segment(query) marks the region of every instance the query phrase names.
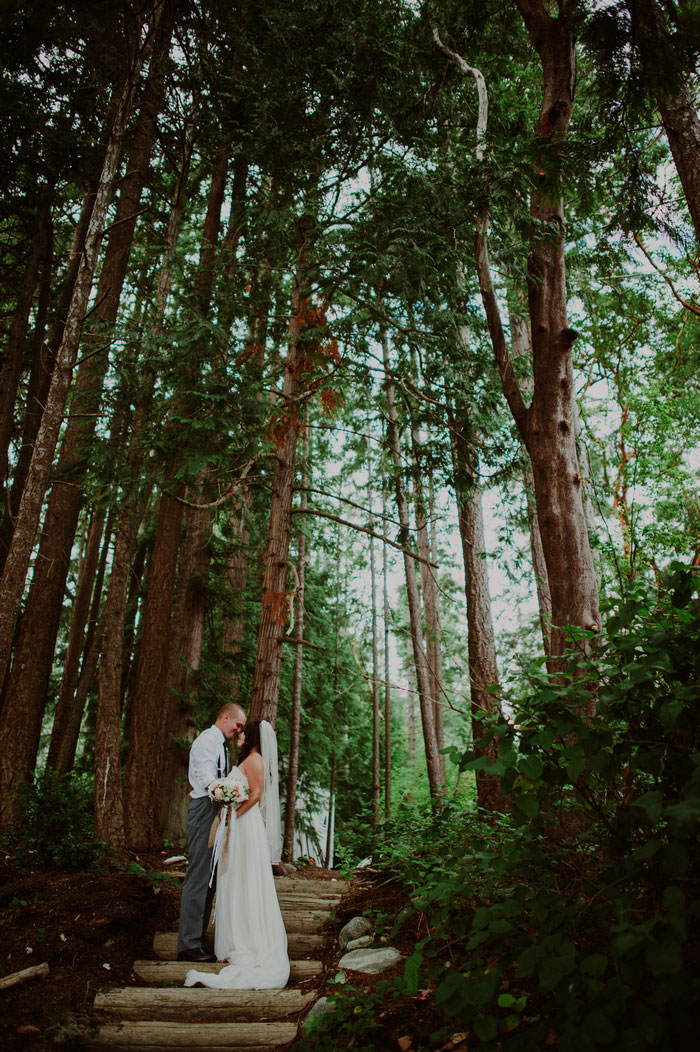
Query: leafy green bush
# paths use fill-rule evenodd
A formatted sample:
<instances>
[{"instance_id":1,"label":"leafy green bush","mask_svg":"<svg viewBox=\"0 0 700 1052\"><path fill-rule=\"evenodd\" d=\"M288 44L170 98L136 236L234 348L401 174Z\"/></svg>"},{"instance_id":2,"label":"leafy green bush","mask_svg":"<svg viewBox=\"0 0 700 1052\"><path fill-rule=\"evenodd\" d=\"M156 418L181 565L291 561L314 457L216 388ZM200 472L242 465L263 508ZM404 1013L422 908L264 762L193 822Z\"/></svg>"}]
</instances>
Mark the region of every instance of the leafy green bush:
<instances>
[{"instance_id":1,"label":"leafy green bush","mask_svg":"<svg viewBox=\"0 0 700 1052\"><path fill-rule=\"evenodd\" d=\"M92 779L88 774L58 776L50 769L33 777L22 789L21 818L10 840L16 862L27 864L55 865L67 871L98 870L107 853L106 845L94 839L92 804Z\"/></svg>"},{"instance_id":2,"label":"leafy green bush","mask_svg":"<svg viewBox=\"0 0 700 1052\"><path fill-rule=\"evenodd\" d=\"M532 672L529 694L509 699L514 722L493 722L486 737L499 739L499 757L494 761L470 751L456 758L464 771L482 769L498 777L513 806L510 816L483 819L451 807L436 819L419 816L384 841L383 860L411 888L410 904L396 924L423 914L423 937L404 966L403 995L408 999L429 988L441 1010L444 1026L434 1033L435 1048L453 1029L469 1029L483 1051L529 1052L550 1046L582 1052L613 1048L618 1052L684 1048L696 1028L695 1014L700 986L700 856L697 837L700 812L700 610L696 573L675 565L660 592L638 583L609 615L605 640L582 668L580 654L570 676L553 679L538 669ZM598 697L595 717L581 717L593 691ZM324 1029L331 1042L332 1021Z\"/></svg>"}]
</instances>

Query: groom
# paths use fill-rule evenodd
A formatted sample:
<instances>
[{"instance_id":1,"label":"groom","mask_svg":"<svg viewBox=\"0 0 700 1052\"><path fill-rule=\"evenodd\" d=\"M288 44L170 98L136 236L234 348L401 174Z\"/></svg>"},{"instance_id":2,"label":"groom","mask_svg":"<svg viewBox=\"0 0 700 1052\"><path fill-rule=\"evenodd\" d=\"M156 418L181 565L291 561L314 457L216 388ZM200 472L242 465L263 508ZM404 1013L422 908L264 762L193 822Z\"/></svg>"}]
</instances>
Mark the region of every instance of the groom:
<instances>
[{"instance_id":1,"label":"groom","mask_svg":"<svg viewBox=\"0 0 700 1052\"><path fill-rule=\"evenodd\" d=\"M216 806L208 797L207 788L215 779L224 777L228 772L226 742L236 736L245 725L247 715L237 703L228 703L221 708L214 724L201 733L194 741L190 749L188 780L192 787L187 818L187 833L189 852L189 862L182 891L177 960L200 963L214 961L216 956L206 948L203 941L210 919L214 889L209 887L212 850L208 845L210 828L216 813Z\"/></svg>"}]
</instances>

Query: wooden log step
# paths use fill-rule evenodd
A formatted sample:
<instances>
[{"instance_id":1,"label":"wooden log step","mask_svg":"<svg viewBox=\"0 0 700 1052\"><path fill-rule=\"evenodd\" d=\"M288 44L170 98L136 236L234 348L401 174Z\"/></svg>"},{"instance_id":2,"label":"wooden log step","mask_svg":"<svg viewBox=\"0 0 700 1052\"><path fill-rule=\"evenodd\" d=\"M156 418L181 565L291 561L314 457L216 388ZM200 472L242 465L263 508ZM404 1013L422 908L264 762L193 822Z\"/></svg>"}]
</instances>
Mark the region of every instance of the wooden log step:
<instances>
[{"instance_id":1,"label":"wooden log step","mask_svg":"<svg viewBox=\"0 0 700 1052\"><path fill-rule=\"evenodd\" d=\"M112 1013L120 1018L151 1020L177 1020L196 1019L210 1022L241 1019L278 1019L302 1011L316 999L316 991L303 992L297 989L267 990L223 990L204 988L166 987L126 987L97 993L94 1003L95 1008Z\"/></svg>"},{"instance_id":2,"label":"wooden log step","mask_svg":"<svg viewBox=\"0 0 700 1052\"><path fill-rule=\"evenodd\" d=\"M125 1023L101 1027L97 1035L91 1042L92 1047L108 1046L120 1052L141 1052L170 1052L174 1049L192 1050L205 1049L209 1052L231 1052L273 1049L290 1042L297 1036L297 1023L265 1022L237 1023L204 1023L200 1024L152 1021L132 1021Z\"/></svg>"},{"instance_id":3,"label":"wooden log step","mask_svg":"<svg viewBox=\"0 0 700 1052\"><path fill-rule=\"evenodd\" d=\"M316 934L288 933L288 950L289 956L295 958L304 957L316 950L323 945L323 936ZM154 936L153 948L155 955L162 960L177 961L177 932L159 932Z\"/></svg>"},{"instance_id":4,"label":"wooden log step","mask_svg":"<svg viewBox=\"0 0 700 1052\"><path fill-rule=\"evenodd\" d=\"M314 898L310 895L303 897L300 895L280 895L276 896L282 913L332 913L340 901L340 898Z\"/></svg>"},{"instance_id":5,"label":"wooden log step","mask_svg":"<svg viewBox=\"0 0 700 1052\"><path fill-rule=\"evenodd\" d=\"M281 909L285 928L288 934L293 933L309 934L320 931L330 914L327 910L320 909L316 911L304 910L291 910ZM207 931L207 936L213 941L215 926L215 919L210 924Z\"/></svg>"},{"instance_id":6,"label":"wooden log step","mask_svg":"<svg viewBox=\"0 0 700 1052\"><path fill-rule=\"evenodd\" d=\"M188 962L141 960L135 960L133 967L133 973L142 981L159 985L166 983L176 984L182 987L187 971L196 966L197 970L217 973L227 965L217 962L194 965ZM317 960L290 960L290 982L302 982L312 978L323 971L323 964Z\"/></svg>"}]
</instances>

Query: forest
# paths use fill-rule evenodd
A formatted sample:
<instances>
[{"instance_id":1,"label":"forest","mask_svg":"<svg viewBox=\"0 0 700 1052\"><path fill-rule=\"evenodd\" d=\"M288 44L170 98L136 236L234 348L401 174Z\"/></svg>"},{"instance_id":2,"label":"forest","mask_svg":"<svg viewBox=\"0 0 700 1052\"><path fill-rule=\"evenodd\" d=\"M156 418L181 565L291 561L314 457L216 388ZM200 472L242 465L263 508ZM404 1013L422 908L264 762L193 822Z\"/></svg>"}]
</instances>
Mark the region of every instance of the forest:
<instances>
[{"instance_id":1,"label":"forest","mask_svg":"<svg viewBox=\"0 0 700 1052\"><path fill-rule=\"evenodd\" d=\"M404 913L429 917L402 976L359 1009L349 988L310 1044L330 1050L352 1017L356 1049L370 1048L382 998L432 996L436 1007L424 1048L444 1048L448 1030L466 1030L483 1049L684 1049L698 999L700 758L700 269L700 2L692 0L132 0L14 0L1 10L0 359L0 809L3 847L16 856L86 868L184 844L188 746L228 700L276 726L282 763L285 859L349 870L368 860L407 889Z\"/></svg>"}]
</instances>

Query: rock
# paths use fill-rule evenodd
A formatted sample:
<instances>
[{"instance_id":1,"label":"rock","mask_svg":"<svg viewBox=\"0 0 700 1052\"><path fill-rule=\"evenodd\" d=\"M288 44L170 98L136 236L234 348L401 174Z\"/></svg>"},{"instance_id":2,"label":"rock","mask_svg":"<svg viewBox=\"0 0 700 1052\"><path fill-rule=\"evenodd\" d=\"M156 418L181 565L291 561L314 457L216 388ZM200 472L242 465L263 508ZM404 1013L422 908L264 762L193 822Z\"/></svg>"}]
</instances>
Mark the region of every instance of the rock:
<instances>
[{"instance_id":1,"label":"rock","mask_svg":"<svg viewBox=\"0 0 700 1052\"><path fill-rule=\"evenodd\" d=\"M391 967L397 963L401 958L399 951L392 947L385 947L377 949L359 949L348 952L340 960L339 967L370 974L375 974Z\"/></svg>"},{"instance_id":2,"label":"rock","mask_svg":"<svg viewBox=\"0 0 700 1052\"><path fill-rule=\"evenodd\" d=\"M341 949L345 949L347 945L350 941L366 935L373 930L373 924L368 918L358 916L351 919L341 930L339 934L339 944Z\"/></svg>"},{"instance_id":3,"label":"rock","mask_svg":"<svg viewBox=\"0 0 700 1052\"><path fill-rule=\"evenodd\" d=\"M321 997L314 1003L304 1019L304 1025L316 1018L335 1013L335 1006L331 1003L327 997Z\"/></svg>"},{"instance_id":4,"label":"rock","mask_svg":"<svg viewBox=\"0 0 700 1052\"><path fill-rule=\"evenodd\" d=\"M351 951L368 947L372 945L374 941L374 937L371 935L362 936L358 938L350 940L347 944L345 948L349 953Z\"/></svg>"}]
</instances>

